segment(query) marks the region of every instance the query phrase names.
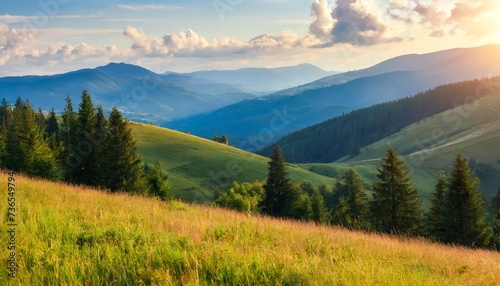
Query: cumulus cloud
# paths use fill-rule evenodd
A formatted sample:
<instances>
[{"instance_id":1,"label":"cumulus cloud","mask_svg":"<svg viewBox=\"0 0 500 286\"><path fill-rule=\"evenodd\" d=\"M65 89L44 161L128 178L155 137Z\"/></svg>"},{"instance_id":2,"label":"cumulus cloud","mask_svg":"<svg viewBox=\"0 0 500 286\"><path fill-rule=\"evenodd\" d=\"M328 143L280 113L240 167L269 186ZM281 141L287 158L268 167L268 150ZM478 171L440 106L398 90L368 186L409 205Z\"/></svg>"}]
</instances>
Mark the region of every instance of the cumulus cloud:
<instances>
[{"instance_id":1,"label":"cumulus cloud","mask_svg":"<svg viewBox=\"0 0 500 286\"><path fill-rule=\"evenodd\" d=\"M24 49L25 45L29 43L35 41L32 35L22 31L18 31L15 29L4 24L0 23L0 66L3 66L10 58L21 55Z\"/></svg>"},{"instance_id":2,"label":"cumulus cloud","mask_svg":"<svg viewBox=\"0 0 500 286\"><path fill-rule=\"evenodd\" d=\"M159 38L155 37L147 37L142 30L141 30L134 27L128 26L124 29L123 34L124 36L131 39L133 43L131 47L132 50L137 51L145 55L150 56L163 56L168 54L168 49L163 45L163 41Z\"/></svg>"},{"instance_id":3,"label":"cumulus cloud","mask_svg":"<svg viewBox=\"0 0 500 286\"><path fill-rule=\"evenodd\" d=\"M406 6L403 0L390 0L387 12L394 20L403 21L409 24L418 24L430 30L429 35L435 37L440 37L448 35L456 35L460 30L471 36L478 36L492 32L498 24L498 18L500 15L498 0L480 0L454 1L454 7L450 10L442 10L438 4L438 0L432 0L431 2L420 0L407 0Z\"/></svg>"},{"instance_id":4,"label":"cumulus cloud","mask_svg":"<svg viewBox=\"0 0 500 286\"><path fill-rule=\"evenodd\" d=\"M129 26L124 29L123 34L134 42L130 48L133 51L148 57L167 56L181 56L209 57L218 55L239 54L258 50L263 51L267 51L298 48L307 48L322 43L317 38L309 34L303 35L298 35L291 31L285 31L278 33L267 33L256 36L247 41L240 41L226 37L222 37L209 41L192 30L183 31L176 33L167 34L161 38L155 37L149 37L144 34L142 30Z\"/></svg>"},{"instance_id":5,"label":"cumulus cloud","mask_svg":"<svg viewBox=\"0 0 500 286\"><path fill-rule=\"evenodd\" d=\"M311 12L311 16L314 17L314 21L310 24L309 28L309 32L313 35L319 39L329 41L331 40L331 32L334 25L334 20L332 17L332 9L328 4L327 0L314 0L312 3Z\"/></svg>"},{"instance_id":6,"label":"cumulus cloud","mask_svg":"<svg viewBox=\"0 0 500 286\"><path fill-rule=\"evenodd\" d=\"M500 6L497 0L471 0L473 1L461 2L456 3L454 8L451 11L451 15L449 19L454 25L452 32L456 32L458 30L464 31L468 36L480 36L496 30L499 24L500 10Z\"/></svg>"},{"instance_id":7,"label":"cumulus cloud","mask_svg":"<svg viewBox=\"0 0 500 286\"><path fill-rule=\"evenodd\" d=\"M187 31L183 31L179 33L174 34L170 34L163 37L163 43L172 53L177 53L185 51L192 52L206 48L210 46L208 42L205 38L200 36L196 33L190 29ZM213 45L217 45L216 43Z\"/></svg>"},{"instance_id":8,"label":"cumulus cloud","mask_svg":"<svg viewBox=\"0 0 500 286\"><path fill-rule=\"evenodd\" d=\"M390 38L386 37L386 33L387 27L375 16L367 12L362 6L359 0L336 0L336 6L332 11L332 17L335 22L331 31L332 39L332 44L341 43L348 43L360 46L372 45L382 43L402 41L400 38Z\"/></svg>"}]
</instances>

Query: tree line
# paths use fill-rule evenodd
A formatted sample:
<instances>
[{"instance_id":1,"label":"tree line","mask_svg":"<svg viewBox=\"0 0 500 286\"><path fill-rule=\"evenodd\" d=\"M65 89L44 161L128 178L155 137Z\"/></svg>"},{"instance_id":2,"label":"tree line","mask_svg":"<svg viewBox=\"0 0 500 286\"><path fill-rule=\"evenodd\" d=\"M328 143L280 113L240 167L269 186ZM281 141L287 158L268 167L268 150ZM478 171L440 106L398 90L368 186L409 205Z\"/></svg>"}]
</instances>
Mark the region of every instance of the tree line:
<instances>
[{"instance_id":1,"label":"tree line","mask_svg":"<svg viewBox=\"0 0 500 286\"><path fill-rule=\"evenodd\" d=\"M298 163L329 163L346 156L354 156L358 154L361 148L367 146L395 133L407 126L429 117L466 103L471 100L471 95L475 95L474 100L487 95L484 91L479 93L477 88L482 86L482 82L478 80L472 80L444 85L408 98L379 104L356 110L295 132L288 135L279 140L276 144L281 146L283 153L289 162ZM269 146L256 153L266 156L271 156L273 146ZM500 77L494 77L490 81L498 81Z\"/></svg>"},{"instance_id":2,"label":"tree line","mask_svg":"<svg viewBox=\"0 0 500 286\"><path fill-rule=\"evenodd\" d=\"M121 191L154 196L166 199L172 197L167 174L163 171L159 161L152 166L143 163L137 152L136 143L133 139L128 123L117 108L113 108L107 117L101 106L95 106L90 95L87 91L82 91L81 102L75 112L71 98L66 96L66 105L58 121L57 114L53 108L47 116L40 108L35 112L28 100L24 101L19 97L12 107L4 98L0 110L0 163L2 168L6 168L17 172L22 172L28 175L90 186L109 190L113 192Z\"/></svg>"},{"instance_id":3,"label":"tree line","mask_svg":"<svg viewBox=\"0 0 500 286\"><path fill-rule=\"evenodd\" d=\"M396 151L390 148L377 171L377 180L365 191L365 185L360 176L352 169L337 177L332 190L325 186L316 187L306 181L297 186L291 182L279 147L275 147L268 165L268 176L266 182L242 183L234 182L230 190L215 201L217 205L246 212L267 214L271 216L304 220L318 223L335 225L351 229L407 236L418 236L443 243L500 250L500 188L491 202L491 213L488 214L485 201L480 192L479 179L471 170L467 161L460 154L456 155L451 171L447 174L440 173L430 200L431 206L427 212L423 210L419 192L413 186L404 162L399 159Z\"/></svg>"}]
</instances>

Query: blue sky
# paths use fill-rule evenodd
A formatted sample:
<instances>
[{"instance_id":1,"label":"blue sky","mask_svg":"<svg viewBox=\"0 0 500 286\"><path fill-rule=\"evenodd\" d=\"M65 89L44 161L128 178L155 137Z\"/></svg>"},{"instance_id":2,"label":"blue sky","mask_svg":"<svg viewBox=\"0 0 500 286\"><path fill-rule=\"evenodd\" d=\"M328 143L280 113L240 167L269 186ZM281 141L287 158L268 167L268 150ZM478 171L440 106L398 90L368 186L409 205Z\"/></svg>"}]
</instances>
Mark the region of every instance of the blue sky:
<instances>
[{"instance_id":1,"label":"blue sky","mask_svg":"<svg viewBox=\"0 0 500 286\"><path fill-rule=\"evenodd\" d=\"M345 71L362 68L395 56L408 53L422 53L457 47L468 47L500 42L500 33L494 31L500 24L500 5L498 0L216 0L125 1L35 0L22 1L0 0L0 76L31 74L53 74L81 68L103 65L111 61L138 64L156 72L173 71L181 72L208 69L233 69L245 67L274 67L310 63L327 70Z\"/></svg>"}]
</instances>

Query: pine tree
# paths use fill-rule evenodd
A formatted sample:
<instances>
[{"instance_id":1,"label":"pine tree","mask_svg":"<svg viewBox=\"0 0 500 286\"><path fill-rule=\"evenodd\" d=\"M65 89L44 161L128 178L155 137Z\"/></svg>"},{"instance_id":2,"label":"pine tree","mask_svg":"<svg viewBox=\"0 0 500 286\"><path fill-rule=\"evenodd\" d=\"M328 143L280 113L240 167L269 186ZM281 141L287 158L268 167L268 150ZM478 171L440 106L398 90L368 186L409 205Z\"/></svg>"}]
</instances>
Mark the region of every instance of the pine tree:
<instances>
[{"instance_id":1,"label":"pine tree","mask_svg":"<svg viewBox=\"0 0 500 286\"><path fill-rule=\"evenodd\" d=\"M354 170L349 169L342 177L339 181L343 183L337 187L342 189L338 192L342 194L338 200L337 204L334 208L333 213L333 222L336 224L353 229L361 229L368 230L370 227L369 219L370 215L370 209L367 195L363 189L363 183L360 177Z\"/></svg>"},{"instance_id":2,"label":"pine tree","mask_svg":"<svg viewBox=\"0 0 500 286\"><path fill-rule=\"evenodd\" d=\"M103 145L103 153L107 155L103 159L103 163L105 172L106 182L104 186L112 191L121 191L139 193L145 193L145 187L142 180L143 172L142 163L137 151L136 144L132 137L131 131L126 120L123 119L121 113L118 109L113 108L110 114L109 121L109 131Z\"/></svg>"},{"instance_id":3,"label":"pine tree","mask_svg":"<svg viewBox=\"0 0 500 286\"><path fill-rule=\"evenodd\" d=\"M55 135L57 139L59 136L59 127L54 108L52 108L46 121L46 131L49 136Z\"/></svg>"},{"instance_id":4,"label":"pine tree","mask_svg":"<svg viewBox=\"0 0 500 286\"><path fill-rule=\"evenodd\" d=\"M159 198L162 200L167 200L173 198L171 191L170 185L168 183L168 176L162 169L161 165L158 160L152 168L146 164L144 170L146 180L146 184L148 189L148 195Z\"/></svg>"},{"instance_id":5,"label":"pine tree","mask_svg":"<svg viewBox=\"0 0 500 286\"><path fill-rule=\"evenodd\" d=\"M106 169L106 164L103 159L106 158L107 154L105 154L104 144L109 132L108 127L108 120L105 116L102 106L98 105L96 115L96 120L95 124L94 133L91 140L94 144L94 149L96 160L96 170L95 179L96 185L100 186L105 185L106 179L107 181L106 175L107 171Z\"/></svg>"},{"instance_id":6,"label":"pine tree","mask_svg":"<svg viewBox=\"0 0 500 286\"><path fill-rule=\"evenodd\" d=\"M30 105L29 101L23 102L19 98L13 110L13 119L7 134L5 154L6 167L15 171L24 172L31 175L55 179L59 177L60 173L54 156L52 151L44 138L44 130L40 130L35 112Z\"/></svg>"},{"instance_id":7,"label":"pine tree","mask_svg":"<svg viewBox=\"0 0 500 286\"><path fill-rule=\"evenodd\" d=\"M39 127L39 129L44 131L45 133L46 127L46 120L45 116L41 107L39 107L36 116L36 121Z\"/></svg>"},{"instance_id":8,"label":"pine tree","mask_svg":"<svg viewBox=\"0 0 500 286\"><path fill-rule=\"evenodd\" d=\"M438 176L438 180L435 187L435 192L430 196L431 207L427 215L427 231L429 236L434 239L441 241L445 240L446 227L445 216L447 215L446 206L446 179L443 173Z\"/></svg>"},{"instance_id":9,"label":"pine tree","mask_svg":"<svg viewBox=\"0 0 500 286\"><path fill-rule=\"evenodd\" d=\"M4 97L2 100L2 104L0 107L0 125L3 125L1 126L8 124L8 119L10 118L11 112L10 105L9 107L8 103Z\"/></svg>"},{"instance_id":10,"label":"pine tree","mask_svg":"<svg viewBox=\"0 0 500 286\"><path fill-rule=\"evenodd\" d=\"M12 116L12 113L10 108L5 98L3 98L2 103L0 107L0 166L1 168L5 168L5 164L4 162L6 154L6 144L7 132L9 128Z\"/></svg>"},{"instance_id":11,"label":"pine tree","mask_svg":"<svg viewBox=\"0 0 500 286\"><path fill-rule=\"evenodd\" d=\"M329 218L328 211L325 206L324 199L319 190L315 189L314 188L311 198L311 203L312 215L311 219L316 222L320 224L325 224L329 222Z\"/></svg>"},{"instance_id":12,"label":"pine tree","mask_svg":"<svg viewBox=\"0 0 500 286\"><path fill-rule=\"evenodd\" d=\"M494 235L493 242L493 246L496 250L500 251L500 188L499 188L496 193L495 197L493 197L491 202L492 218L493 233Z\"/></svg>"},{"instance_id":13,"label":"pine tree","mask_svg":"<svg viewBox=\"0 0 500 286\"><path fill-rule=\"evenodd\" d=\"M446 210L445 223L447 230L443 242L454 243L472 247L487 247L491 238L490 231L486 222L487 213L486 212L484 202L481 196L479 182L478 178L472 173L466 160L458 153L455 159L453 168L449 174L447 183L446 202Z\"/></svg>"},{"instance_id":14,"label":"pine tree","mask_svg":"<svg viewBox=\"0 0 500 286\"><path fill-rule=\"evenodd\" d=\"M280 149L277 145L274 149L269 163L267 180L264 186L265 192L264 200L262 202L262 208L264 213L273 216L283 217L290 216L290 211L293 210L295 202L298 200L300 193L292 186Z\"/></svg>"},{"instance_id":15,"label":"pine tree","mask_svg":"<svg viewBox=\"0 0 500 286\"><path fill-rule=\"evenodd\" d=\"M80 183L88 185L97 186L98 169L96 165L98 159L95 152L96 143L93 139L95 133L96 121L95 107L94 106L90 94L85 90L83 90L81 98L81 102L79 106L78 116L77 120L76 143L75 147L80 157L80 163L73 170L74 181Z\"/></svg>"},{"instance_id":16,"label":"pine tree","mask_svg":"<svg viewBox=\"0 0 500 286\"><path fill-rule=\"evenodd\" d=\"M61 126L60 133L62 144L62 150L60 160L62 164L64 171L65 179L72 182L76 182L75 177L74 170L78 167L81 162L81 156L76 152L77 132L78 124L77 119L77 115L73 108L72 100L68 95L65 99L66 105L62 113L62 122Z\"/></svg>"},{"instance_id":17,"label":"pine tree","mask_svg":"<svg viewBox=\"0 0 500 286\"><path fill-rule=\"evenodd\" d=\"M404 163L398 160L397 152L390 147L387 152L387 158L383 158L383 163L378 169L377 177L378 179L372 186L373 195L372 212L373 224L376 230L386 233L390 233L410 235L418 234L421 223L421 202L418 196L418 191L413 188Z\"/></svg>"}]
</instances>

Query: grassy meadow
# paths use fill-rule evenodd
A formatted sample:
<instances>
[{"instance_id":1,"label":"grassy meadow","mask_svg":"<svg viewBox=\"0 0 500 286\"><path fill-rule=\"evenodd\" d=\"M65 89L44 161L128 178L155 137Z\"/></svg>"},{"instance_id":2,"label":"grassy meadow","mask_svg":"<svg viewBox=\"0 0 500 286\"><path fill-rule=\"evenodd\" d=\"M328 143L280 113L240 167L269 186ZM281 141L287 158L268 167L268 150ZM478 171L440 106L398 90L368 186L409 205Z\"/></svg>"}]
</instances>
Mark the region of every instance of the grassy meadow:
<instances>
[{"instance_id":1,"label":"grassy meadow","mask_svg":"<svg viewBox=\"0 0 500 286\"><path fill-rule=\"evenodd\" d=\"M261 156L219 143L168 129L145 124L131 123L132 134L137 142L138 152L145 162L153 163L158 160L169 174L169 181L172 185L174 194L186 201L195 202L210 202L213 198L213 191L217 189L222 192L228 191L233 181L246 182L262 181L266 179L269 159ZM304 181L309 181L317 186L323 184L333 185L334 179L313 173L296 166L289 165L288 169L292 180L297 183Z\"/></svg>"},{"instance_id":2,"label":"grassy meadow","mask_svg":"<svg viewBox=\"0 0 500 286\"><path fill-rule=\"evenodd\" d=\"M17 174L16 178L17 220L17 241L18 271L15 278L8 278L5 266L0 277L0 285L262 285L500 285L500 253L431 244L421 240L396 239L386 236L374 235L305 223L254 216L206 206L195 206L177 202L163 202L146 198L122 194L110 194L91 189L32 179ZM8 256L7 246L8 236L5 215L7 211L7 192L3 192L0 209L4 216L0 232L1 247L0 252L3 262ZM0 182L7 184L7 174L0 172Z\"/></svg>"}]
</instances>

